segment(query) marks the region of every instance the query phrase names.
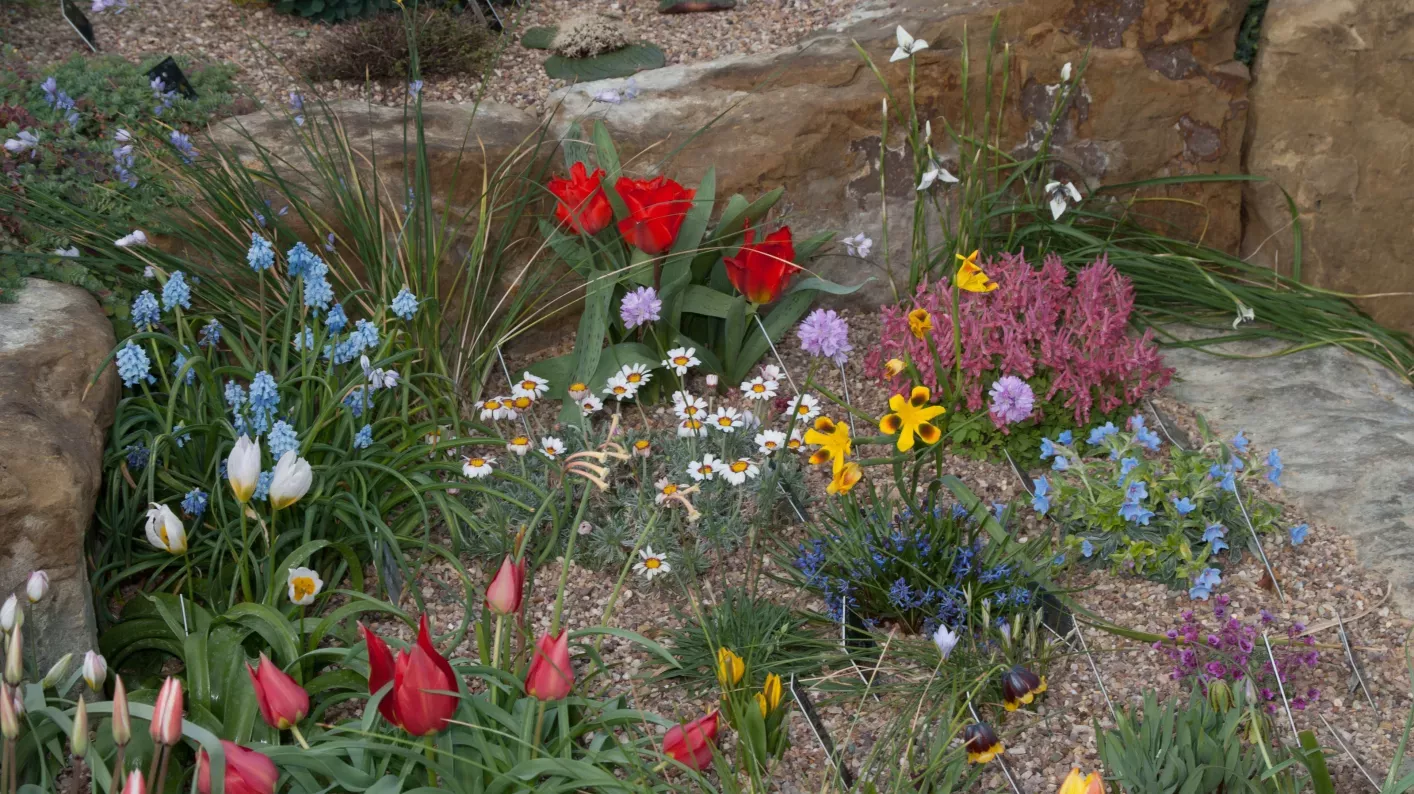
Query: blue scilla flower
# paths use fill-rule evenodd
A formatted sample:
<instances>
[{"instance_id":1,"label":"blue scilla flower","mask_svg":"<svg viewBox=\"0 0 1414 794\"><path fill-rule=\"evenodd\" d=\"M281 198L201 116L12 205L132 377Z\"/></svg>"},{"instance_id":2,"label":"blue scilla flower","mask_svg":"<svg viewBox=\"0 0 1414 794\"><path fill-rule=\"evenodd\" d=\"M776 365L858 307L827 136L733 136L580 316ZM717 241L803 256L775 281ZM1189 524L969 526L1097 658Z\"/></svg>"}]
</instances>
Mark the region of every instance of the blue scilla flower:
<instances>
[{"instance_id":1,"label":"blue scilla flower","mask_svg":"<svg viewBox=\"0 0 1414 794\"><path fill-rule=\"evenodd\" d=\"M273 247L269 240L257 233L251 232L251 244L247 253L247 262L251 269L258 273L266 271L273 267L275 256Z\"/></svg>"},{"instance_id":2,"label":"blue scilla flower","mask_svg":"<svg viewBox=\"0 0 1414 794\"><path fill-rule=\"evenodd\" d=\"M145 379L150 383L155 382L155 378L150 374L150 361L147 355L142 349L129 340L126 345L120 349L117 355L117 364L118 372L125 385L130 388L136 385Z\"/></svg>"},{"instance_id":3,"label":"blue scilla flower","mask_svg":"<svg viewBox=\"0 0 1414 794\"><path fill-rule=\"evenodd\" d=\"M1289 528L1289 538L1293 546L1301 545L1306 539L1309 532L1309 526L1303 523Z\"/></svg>"},{"instance_id":4,"label":"blue scilla flower","mask_svg":"<svg viewBox=\"0 0 1414 794\"><path fill-rule=\"evenodd\" d=\"M326 327L333 333L337 333L342 332L348 323L348 319L344 309L341 304L336 303L331 307L326 315L325 320Z\"/></svg>"},{"instance_id":5,"label":"blue scilla flower","mask_svg":"<svg viewBox=\"0 0 1414 794\"><path fill-rule=\"evenodd\" d=\"M148 290L143 290L133 301L131 307L131 318L134 326L139 330L147 330L156 326L160 321L160 311L156 297Z\"/></svg>"},{"instance_id":6,"label":"blue scilla flower","mask_svg":"<svg viewBox=\"0 0 1414 794\"><path fill-rule=\"evenodd\" d=\"M181 432L185 426L184 422L178 422L173 429L173 439L179 448L184 448L185 444L191 440L191 434L188 432L185 433Z\"/></svg>"},{"instance_id":7,"label":"blue scilla flower","mask_svg":"<svg viewBox=\"0 0 1414 794\"><path fill-rule=\"evenodd\" d=\"M897 609L909 609L912 602L912 592L910 587L904 578L900 577L892 585L889 592L889 600Z\"/></svg>"},{"instance_id":8,"label":"blue scilla flower","mask_svg":"<svg viewBox=\"0 0 1414 794\"><path fill-rule=\"evenodd\" d=\"M1057 442L1060 444L1068 446L1073 443L1073 435L1071 430L1065 430L1058 435Z\"/></svg>"},{"instance_id":9,"label":"blue scilla flower","mask_svg":"<svg viewBox=\"0 0 1414 794\"><path fill-rule=\"evenodd\" d=\"M1054 443L1048 438L1043 438L1040 444L1040 458L1043 460L1048 459L1057 454Z\"/></svg>"},{"instance_id":10,"label":"blue scilla flower","mask_svg":"<svg viewBox=\"0 0 1414 794\"><path fill-rule=\"evenodd\" d=\"M969 515L969 511L962 504L954 503L951 509L951 515L953 519L958 519L967 517Z\"/></svg>"},{"instance_id":11,"label":"blue scilla flower","mask_svg":"<svg viewBox=\"0 0 1414 794\"><path fill-rule=\"evenodd\" d=\"M1104 426L1093 428L1087 440L1089 444L1098 446L1103 444L1106 438L1116 434L1118 430L1112 422L1107 422Z\"/></svg>"},{"instance_id":12,"label":"blue scilla flower","mask_svg":"<svg viewBox=\"0 0 1414 794\"><path fill-rule=\"evenodd\" d=\"M1275 486L1281 487L1280 478L1284 470L1279 451L1277 448L1273 448L1269 453L1266 459L1268 470L1266 474L1267 479Z\"/></svg>"},{"instance_id":13,"label":"blue scilla flower","mask_svg":"<svg viewBox=\"0 0 1414 794\"><path fill-rule=\"evenodd\" d=\"M1196 506L1189 497L1181 497L1172 499L1173 505L1180 516L1185 516L1194 511Z\"/></svg>"},{"instance_id":14,"label":"blue scilla flower","mask_svg":"<svg viewBox=\"0 0 1414 794\"><path fill-rule=\"evenodd\" d=\"M972 568L972 563L975 553L973 547L961 547L957 551L951 571L954 577L960 579L970 575Z\"/></svg>"},{"instance_id":15,"label":"blue scilla flower","mask_svg":"<svg viewBox=\"0 0 1414 794\"><path fill-rule=\"evenodd\" d=\"M311 265L315 263L323 264L323 260L309 249L303 242L298 242L286 253L288 277L293 278L303 277Z\"/></svg>"},{"instance_id":16,"label":"blue scilla flower","mask_svg":"<svg viewBox=\"0 0 1414 794\"><path fill-rule=\"evenodd\" d=\"M209 498L207 493L200 488L196 488L187 493L181 504L181 508L185 514L199 519L207 507Z\"/></svg>"},{"instance_id":17,"label":"blue scilla flower","mask_svg":"<svg viewBox=\"0 0 1414 794\"><path fill-rule=\"evenodd\" d=\"M179 351L174 358L173 369L173 377L175 378L187 361L187 357ZM194 367L187 370L185 377L185 382L188 386L194 383L196 376L196 371Z\"/></svg>"},{"instance_id":18,"label":"blue scilla flower","mask_svg":"<svg viewBox=\"0 0 1414 794\"><path fill-rule=\"evenodd\" d=\"M1056 471L1066 471L1069 467L1069 460L1065 457L1060 455L1056 455L1051 468Z\"/></svg>"},{"instance_id":19,"label":"blue scilla flower","mask_svg":"<svg viewBox=\"0 0 1414 794\"><path fill-rule=\"evenodd\" d=\"M272 459L278 461L287 451L298 451L299 443L296 431L292 426L283 420L275 422L268 435L268 444Z\"/></svg>"},{"instance_id":20,"label":"blue scilla flower","mask_svg":"<svg viewBox=\"0 0 1414 794\"><path fill-rule=\"evenodd\" d=\"M373 430L371 424L366 424L358 431L353 440L353 447L356 449L364 449L369 447L373 442Z\"/></svg>"},{"instance_id":21,"label":"blue scilla flower","mask_svg":"<svg viewBox=\"0 0 1414 794\"><path fill-rule=\"evenodd\" d=\"M1033 480L1033 498L1032 502L1034 510L1043 515L1050 509L1049 492L1049 485L1047 477L1043 476Z\"/></svg>"},{"instance_id":22,"label":"blue scilla flower","mask_svg":"<svg viewBox=\"0 0 1414 794\"><path fill-rule=\"evenodd\" d=\"M415 315L419 306L419 301L405 285L391 302L390 307L393 313L405 321L410 321Z\"/></svg>"},{"instance_id":23,"label":"blue scilla flower","mask_svg":"<svg viewBox=\"0 0 1414 794\"><path fill-rule=\"evenodd\" d=\"M253 498L258 501L264 501L267 499L270 486L273 479L273 471L262 471L258 477L256 489L253 494Z\"/></svg>"},{"instance_id":24,"label":"blue scilla flower","mask_svg":"<svg viewBox=\"0 0 1414 794\"><path fill-rule=\"evenodd\" d=\"M202 347L214 347L220 343L221 338L222 326L220 322L216 319L212 319L201 329L198 345Z\"/></svg>"},{"instance_id":25,"label":"blue scilla flower","mask_svg":"<svg viewBox=\"0 0 1414 794\"><path fill-rule=\"evenodd\" d=\"M1010 565L1002 563L994 566L981 573L979 580L984 583L992 583L1001 581L1010 575L1011 571Z\"/></svg>"},{"instance_id":26,"label":"blue scilla flower","mask_svg":"<svg viewBox=\"0 0 1414 794\"><path fill-rule=\"evenodd\" d=\"M186 281L186 277L182 271L174 271L163 286L162 291L162 306L164 311L170 311L179 306L184 309L190 309L191 290Z\"/></svg>"},{"instance_id":27,"label":"blue scilla flower","mask_svg":"<svg viewBox=\"0 0 1414 794\"><path fill-rule=\"evenodd\" d=\"M1011 602L1019 606L1024 606L1030 603L1032 592L1022 587L1016 586L1012 588L1009 594Z\"/></svg>"},{"instance_id":28,"label":"blue scilla flower","mask_svg":"<svg viewBox=\"0 0 1414 794\"><path fill-rule=\"evenodd\" d=\"M1250 441L1245 436L1245 431L1239 430L1232 441L1232 445L1235 451L1239 453L1245 453L1248 449L1250 445Z\"/></svg>"},{"instance_id":29,"label":"blue scilla flower","mask_svg":"<svg viewBox=\"0 0 1414 794\"><path fill-rule=\"evenodd\" d=\"M1084 539L1081 545L1081 553L1085 558L1089 558L1093 556L1096 550L1090 540Z\"/></svg>"},{"instance_id":30,"label":"blue scilla flower","mask_svg":"<svg viewBox=\"0 0 1414 794\"><path fill-rule=\"evenodd\" d=\"M125 446L126 462L129 470L135 472L143 470L147 466L149 455L149 449L142 443L138 443Z\"/></svg>"}]
</instances>

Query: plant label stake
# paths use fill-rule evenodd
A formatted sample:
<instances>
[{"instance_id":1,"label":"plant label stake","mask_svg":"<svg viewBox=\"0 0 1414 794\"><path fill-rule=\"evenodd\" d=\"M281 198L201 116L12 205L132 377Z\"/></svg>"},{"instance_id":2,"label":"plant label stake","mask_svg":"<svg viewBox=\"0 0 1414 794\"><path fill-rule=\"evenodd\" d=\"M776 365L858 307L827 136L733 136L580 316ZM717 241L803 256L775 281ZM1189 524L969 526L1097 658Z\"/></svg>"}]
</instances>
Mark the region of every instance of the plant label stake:
<instances>
[{"instance_id":1,"label":"plant label stake","mask_svg":"<svg viewBox=\"0 0 1414 794\"><path fill-rule=\"evenodd\" d=\"M94 52L99 52L91 23L78 7L70 0L59 0L61 15L73 30L78 33L87 46Z\"/></svg>"},{"instance_id":2,"label":"plant label stake","mask_svg":"<svg viewBox=\"0 0 1414 794\"><path fill-rule=\"evenodd\" d=\"M813 706L807 691L798 684L796 675L792 673L789 683L791 693L827 758L837 769L846 791L854 787L855 779L842 754L837 752L826 727Z\"/></svg>"},{"instance_id":3,"label":"plant label stake","mask_svg":"<svg viewBox=\"0 0 1414 794\"><path fill-rule=\"evenodd\" d=\"M160 79L165 89L169 91L175 90L188 100L195 100L198 95L172 57L168 56L145 74L151 79Z\"/></svg>"},{"instance_id":4,"label":"plant label stake","mask_svg":"<svg viewBox=\"0 0 1414 794\"><path fill-rule=\"evenodd\" d=\"M995 759L1011 787L1016 794L1024 794L1021 790L1010 772L1003 757L999 754ZM982 721L975 709L969 695L967 699L967 704L970 712L975 722L981 723Z\"/></svg>"},{"instance_id":5,"label":"plant label stake","mask_svg":"<svg viewBox=\"0 0 1414 794\"><path fill-rule=\"evenodd\" d=\"M759 315L754 313L753 317L756 321L767 343L780 366L790 386L793 393L799 398L801 393L795 384L785 364Z\"/></svg>"}]
</instances>

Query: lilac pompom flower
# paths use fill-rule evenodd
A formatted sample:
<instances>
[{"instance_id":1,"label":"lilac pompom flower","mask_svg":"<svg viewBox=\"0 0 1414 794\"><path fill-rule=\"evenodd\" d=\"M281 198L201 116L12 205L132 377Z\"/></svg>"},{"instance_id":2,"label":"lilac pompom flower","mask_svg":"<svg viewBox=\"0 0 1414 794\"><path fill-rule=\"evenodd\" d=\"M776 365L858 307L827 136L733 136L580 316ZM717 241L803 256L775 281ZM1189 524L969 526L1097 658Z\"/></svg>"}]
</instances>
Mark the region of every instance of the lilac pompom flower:
<instances>
[{"instance_id":1,"label":"lilac pompom flower","mask_svg":"<svg viewBox=\"0 0 1414 794\"><path fill-rule=\"evenodd\" d=\"M994 382L989 392L991 399L990 411L992 415L1007 424L1017 423L1030 417L1034 411L1035 395L1030 386L1019 377L1007 375Z\"/></svg>"},{"instance_id":2,"label":"lilac pompom flower","mask_svg":"<svg viewBox=\"0 0 1414 794\"><path fill-rule=\"evenodd\" d=\"M838 366L843 366L853 348L848 341L849 328L846 320L833 310L825 309L815 309L800 325L797 332L802 348L811 355L829 358Z\"/></svg>"},{"instance_id":3,"label":"lilac pompom flower","mask_svg":"<svg viewBox=\"0 0 1414 794\"><path fill-rule=\"evenodd\" d=\"M660 319L662 303L653 287L641 287L626 294L621 303L620 314L626 328L631 329Z\"/></svg>"}]
</instances>

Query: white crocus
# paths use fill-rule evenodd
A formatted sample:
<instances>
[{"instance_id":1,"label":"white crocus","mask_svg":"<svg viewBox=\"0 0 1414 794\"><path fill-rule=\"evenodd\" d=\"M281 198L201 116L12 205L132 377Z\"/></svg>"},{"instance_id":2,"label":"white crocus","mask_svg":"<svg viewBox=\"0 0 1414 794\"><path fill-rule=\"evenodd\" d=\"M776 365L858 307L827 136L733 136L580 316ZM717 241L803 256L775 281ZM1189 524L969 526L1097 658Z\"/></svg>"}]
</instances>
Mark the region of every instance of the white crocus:
<instances>
[{"instance_id":1,"label":"white crocus","mask_svg":"<svg viewBox=\"0 0 1414 794\"><path fill-rule=\"evenodd\" d=\"M105 683L108 670L106 660L103 656L94 651L90 650L84 656L82 667L82 676L90 689L96 692L101 692Z\"/></svg>"},{"instance_id":2,"label":"white crocus","mask_svg":"<svg viewBox=\"0 0 1414 794\"><path fill-rule=\"evenodd\" d=\"M1078 203L1082 200L1082 196L1076 187L1070 182L1061 183L1056 180L1046 184L1044 189L1049 198L1049 206L1053 216L1053 220L1058 220L1068 207L1067 197L1071 202Z\"/></svg>"},{"instance_id":3,"label":"white crocus","mask_svg":"<svg viewBox=\"0 0 1414 794\"><path fill-rule=\"evenodd\" d=\"M951 631L945 624L940 624L937 630L933 635L933 640L939 649L943 660L947 660L955 647L959 641L959 637L958 633Z\"/></svg>"},{"instance_id":4,"label":"white crocus","mask_svg":"<svg viewBox=\"0 0 1414 794\"><path fill-rule=\"evenodd\" d=\"M896 27L896 33L897 47L891 56L890 62L895 62L907 59L919 52L928 48L928 42L921 39L916 39L911 35L900 25Z\"/></svg>"},{"instance_id":5,"label":"white crocus","mask_svg":"<svg viewBox=\"0 0 1414 794\"><path fill-rule=\"evenodd\" d=\"M5 150L15 154L19 154L36 148L39 142L38 137L32 132L25 130L18 133L18 137L6 140L4 144Z\"/></svg>"},{"instance_id":6,"label":"white crocus","mask_svg":"<svg viewBox=\"0 0 1414 794\"><path fill-rule=\"evenodd\" d=\"M295 450L287 450L274 467L268 495L272 508L278 511L294 504L308 492L312 484L312 468L308 461L298 456Z\"/></svg>"},{"instance_id":7,"label":"white crocus","mask_svg":"<svg viewBox=\"0 0 1414 794\"><path fill-rule=\"evenodd\" d=\"M12 593L0 608L0 630L7 634L15 629L17 624L22 623L22 614L19 607L17 596Z\"/></svg>"},{"instance_id":8,"label":"white crocus","mask_svg":"<svg viewBox=\"0 0 1414 794\"><path fill-rule=\"evenodd\" d=\"M42 600L48 594L50 587L49 575L44 571L38 570L32 572L27 580L26 587L26 594L30 603L37 603Z\"/></svg>"},{"instance_id":9,"label":"white crocus","mask_svg":"<svg viewBox=\"0 0 1414 794\"><path fill-rule=\"evenodd\" d=\"M184 525L176 514L165 504L151 503L147 516L145 528L147 540L153 547L161 549L173 554L184 554L187 550L187 539Z\"/></svg>"},{"instance_id":10,"label":"white crocus","mask_svg":"<svg viewBox=\"0 0 1414 794\"><path fill-rule=\"evenodd\" d=\"M244 504L249 501L257 487L261 470L261 455L259 439L253 440L243 434L237 441L227 460L227 478L237 502Z\"/></svg>"},{"instance_id":11,"label":"white crocus","mask_svg":"<svg viewBox=\"0 0 1414 794\"><path fill-rule=\"evenodd\" d=\"M1241 323L1252 322L1256 319L1254 310L1239 301L1237 305L1237 313L1232 325L1235 331Z\"/></svg>"},{"instance_id":12,"label":"white crocus","mask_svg":"<svg viewBox=\"0 0 1414 794\"><path fill-rule=\"evenodd\" d=\"M858 258L867 258L872 250L873 240L861 232L855 236L846 238L842 240L844 246L848 255Z\"/></svg>"},{"instance_id":13,"label":"white crocus","mask_svg":"<svg viewBox=\"0 0 1414 794\"><path fill-rule=\"evenodd\" d=\"M304 567L295 567L288 570L287 584L289 600L296 605L306 606L312 603L322 590L324 583L315 570Z\"/></svg>"},{"instance_id":14,"label":"white crocus","mask_svg":"<svg viewBox=\"0 0 1414 794\"><path fill-rule=\"evenodd\" d=\"M132 232L114 241L114 244L119 247L143 246L148 244L148 239L144 231L140 230L135 230Z\"/></svg>"}]
</instances>

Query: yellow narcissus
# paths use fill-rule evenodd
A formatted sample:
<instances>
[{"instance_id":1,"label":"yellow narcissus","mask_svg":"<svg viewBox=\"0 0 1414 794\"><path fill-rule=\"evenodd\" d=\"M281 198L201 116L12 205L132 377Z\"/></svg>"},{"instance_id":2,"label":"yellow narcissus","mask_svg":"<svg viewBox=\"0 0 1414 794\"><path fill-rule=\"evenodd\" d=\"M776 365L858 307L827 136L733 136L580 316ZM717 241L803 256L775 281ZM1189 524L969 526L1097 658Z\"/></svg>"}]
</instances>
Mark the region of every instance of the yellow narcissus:
<instances>
[{"instance_id":1,"label":"yellow narcissus","mask_svg":"<svg viewBox=\"0 0 1414 794\"><path fill-rule=\"evenodd\" d=\"M1097 772L1093 772L1082 778L1078 768L1073 768L1063 783L1058 794L1104 794L1102 776Z\"/></svg>"},{"instance_id":2,"label":"yellow narcissus","mask_svg":"<svg viewBox=\"0 0 1414 794\"><path fill-rule=\"evenodd\" d=\"M898 435L897 446L898 451L906 452L913 448L915 435L927 445L935 444L941 437L940 430L929 422L934 418L946 412L944 407L929 404L931 394L927 387L919 386L914 388L907 399L901 394L891 396L889 406L892 412L884 416L879 425L880 431L887 435Z\"/></svg>"},{"instance_id":3,"label":"yellow narcissus","mask_svg":"<svg viewBox=\"0 0 1414 794\"><path fill-rule=\"evenodd\" d=\"M955 255L962 262L956 276L956 283L959 288L966 291L983 293L992 291L998 288L998 284L990 279L976 262L981 251L974 250L971 254L965 257L960 254Z\"/></svg>"},{"instance_id":4,"label":"yellow narcissus","mask_svg":"<svg viewBox=\"0 0 1414 794\"><path fill-rule=\"evenodd\" d=\"M836 423L827 417L818 417L813 428L805 433L804 438L805 443L820 447L812 455L808 461L813 465L818 465L827 461L833 461L833 473L837 478L843 469L847 459L852 450L849 425L845 423Z\"/></svg>"}]
</instances>

